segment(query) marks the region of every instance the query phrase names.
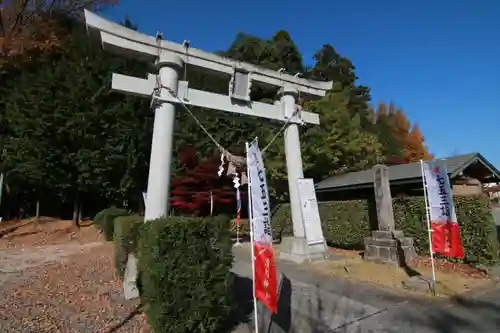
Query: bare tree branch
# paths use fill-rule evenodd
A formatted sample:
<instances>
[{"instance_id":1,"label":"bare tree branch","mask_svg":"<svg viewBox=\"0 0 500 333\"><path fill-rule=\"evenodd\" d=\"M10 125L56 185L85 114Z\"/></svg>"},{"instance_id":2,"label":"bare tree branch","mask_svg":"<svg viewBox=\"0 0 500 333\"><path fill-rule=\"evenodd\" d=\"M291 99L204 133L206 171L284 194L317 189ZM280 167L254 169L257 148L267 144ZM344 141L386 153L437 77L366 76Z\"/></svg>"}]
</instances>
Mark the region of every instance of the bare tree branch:
<instances>
[{"instance_id":1,"label":"bare tree branch","mask_svg":"<svg viewBox=\"0 0 500 333\"><path fill-rule=\"evenodd\" d=\"M18 12L15 18L14 23L11 29L9 29L13 32L15 32L16 29L18 24L22 22L21 21L24 15L25 15L25 11L29 0L22 0L19 11Z\"/></svg>"},{"instance_id":2,"label":"bare tree branch","mask_svg":"<svg viewBox=\"0 0 500 333\"><path fill-rule=\"evenodd\" d=\"M0 38L6 37L5 36L5 28L3 22L3 14L4 8L0 8Z\"/></svg>"}]
</instances>

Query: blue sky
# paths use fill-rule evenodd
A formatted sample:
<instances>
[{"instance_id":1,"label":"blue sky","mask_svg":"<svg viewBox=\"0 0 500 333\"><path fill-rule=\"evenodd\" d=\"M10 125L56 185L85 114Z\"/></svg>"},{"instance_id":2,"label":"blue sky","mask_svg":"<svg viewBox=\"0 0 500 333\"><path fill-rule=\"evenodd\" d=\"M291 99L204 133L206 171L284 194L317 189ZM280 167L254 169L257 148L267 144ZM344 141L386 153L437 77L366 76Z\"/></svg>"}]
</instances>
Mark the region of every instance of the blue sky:
<instances>
[{"instance_id":1,"label":"blue sky","mask_svg":"<svg viewBox=\"0 0 500 333\"><path fill-rule=\"evenodd\" d=\"M349 57L357 68L356 73L360 78L359 83L367 85L371 88L374 102L391 100L405 110L410 120L418 122L431 151L439 157L478 151L500 169L500 150L495 148L500 141L500 41L500 0L452 1L367 0L347 1L330 0L316 1L275 0L271 1L256 0L247 2L214 0L210 1L190 0L179 1L153 0L122 0L118 7L106 10L104 15L114 20L122 20L128 14L141 31L151 34L161 30L165 39L178 42L188 39L193 47L213 51L227 48L239 31L269 38L279 29L288 30L304 57L305 63L312 63L311 57L322 44L330 43L343 55Z\"/></svg>"}]
</instances>

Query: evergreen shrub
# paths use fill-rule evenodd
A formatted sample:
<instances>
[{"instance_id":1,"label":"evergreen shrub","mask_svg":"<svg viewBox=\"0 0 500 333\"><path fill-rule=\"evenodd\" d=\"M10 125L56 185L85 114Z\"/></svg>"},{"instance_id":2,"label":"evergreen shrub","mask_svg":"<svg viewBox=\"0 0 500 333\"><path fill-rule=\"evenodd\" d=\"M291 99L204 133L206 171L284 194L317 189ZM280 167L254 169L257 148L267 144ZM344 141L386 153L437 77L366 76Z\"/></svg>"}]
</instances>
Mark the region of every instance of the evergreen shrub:
<instances>
[{"instance_id":1,"label":"evergreen shrub","mask_svg":"<svg viewBox=\"0 0 500 333\"><path fill-rule=\"evenodd\" d=\"M137 244L141 228L144 223L144 217L137 215L132 215L130 216L120 216L114 219L114 235L113 239L115 247L115 264L118 275L123 278L129 252L130 253L136 253Z\"/></svg>"},{"instance_id":2,"label":"evergreen shrub","mask_svg":"<svg viewBox=\"0 0 500 333\"><path fill-rule=\"evenodd\" d=\"M482 196L455 196L454 201L463 244L465 251L465 257L463 262L474 265L484 264L489 265L496 263L499 259L497 233L495 223L493 219L490 203L487 197ZM372 230L376 228L376 215L367 200L352 200L350 201L341 201L319 202L319 208L324 235L328 244L334 247L356 249L362 250L364 237L370 236ZM423 255L429 255L429 247L425 211L424 197L411 197L403 199L393 199L393 206L396 228L403 231L406 236L413 238L417 253ZM282 204L272 218L273 230L273 235L278 238L285 236L292 235L293 231L289 204ZM453 261L457 260L449 258Z\"/></svg>"},{"instance_id":3,"label":"evergreen shrub","mask_svg":"<svg viewBox=\"0 0 500 333\"><path fill-rule=\"evenodd\" d=\"M128 211L124 209L114 207L110 207L103 210L96 214L93 220L94 222L103 232L107 241L113 240L114 228L114 221L116 217L130 215Z\"/></svg>"},{"instance_id":4,"label":"evergreen shrub","mask_svg":"<svg viewBox=\"0 0 500 333\"><path fill-rule=\"evenodd\" d=\"M229 221L228 217L201 218L193 217L168 217L146 222L142 228L138 246L139 271L141 283L141 301L147 304L146 312L150 328L156 333L218 332L219 328L228 318L231 308L231 289L233 280L231 270L233 260Z\"/></svg>"}]
</instances>

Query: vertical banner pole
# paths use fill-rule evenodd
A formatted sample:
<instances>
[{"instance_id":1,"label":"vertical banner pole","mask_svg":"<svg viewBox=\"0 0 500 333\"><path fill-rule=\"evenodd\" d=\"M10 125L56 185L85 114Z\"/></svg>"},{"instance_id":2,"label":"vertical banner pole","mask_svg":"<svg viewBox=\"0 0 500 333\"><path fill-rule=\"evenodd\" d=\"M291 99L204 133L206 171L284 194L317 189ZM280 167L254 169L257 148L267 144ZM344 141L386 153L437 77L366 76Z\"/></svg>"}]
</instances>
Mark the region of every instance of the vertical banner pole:
<instances>
[{"instance_id":1,"label":"vertical banner pole","mask_svg":"<svg viewBox=\"0 0 500 333\"><path fill-rule=\"evenodd\" d=\"M214 209L213 195L212 191L210 191L210 216L213 216L213 207Z\"/></svg>"},{"instance_id":2,"label":"vertical banner pole","mask_svg":"<svg viewBox=\"0 0 500 333\"><path fill-rule=\"evenodd\" d=\"M428 230L429 246L430 255L431 259L432 275L432 291L435 296L436 294L436 275L434 255L432 243L432 229L430 219L430 214L429 209L430 211L429 203L427 195L427 183L424 171L424 161L420 159L421 167L422 181L424 193L424 198L426 210L426 218Z\"/></svg>"},{"instance_id":3,"label":"vertical banner pole","mask_svg":"<svg viewBox=\"0 0 500 333\"><path fill-rule=\"evenodd\" d=\"M3 184L4 174L2 173L0 173L0 205L1 203L3 188Z\"/></svg>"},{"instance_id":4,"label":"vertical banner pole","mask_svg":"<svg viewBox=\"0 0 500 333\"><path fill-rule=\"evenodd\" d=\"M3 184L4 174L2 173L0 173L0 205L1 203L3 188ZM2 217L0 217L0 222L2 221Z\"/></svg>"},{"instance_id":5,"label":"vertical banner pole","mask_svg":"<svg viewBox=\"0 0 500 333\"><path fill-rule=\"evenodd\" d=\"M235 173L235 177L233 181L236 180L235 185L236 191L236 195L237 211L236 218L232 221L235 221L236 225L236 243L233 245L237 247L241 246L240 237L240 227L241 203L241 199L239 185L237 176Z\"/></svg>"},{"instance_id":6,"label":"vertical banner pole","mask_svg":"<svg viewBox=\"0 0 500 333\"><path fill-rule=\"evenodd\" d=\"M237 236L236 245L240 245L239 229L239 221L236 222L237 226Z\"/></svg>"},{"instance_id":7,"label":"vertical banner pole","mask_svg":"<svg viewBox=\"0 0 500 333\"><path fill-rule=\"evenodd\" d=\"M240 240L240 218L241 200L239 187L236 189L237 193L237 215L236 219L237 229L237 239L236 244L237 246L241 245Z\"/></svg>"},{"instance_id":8,"label":"vertical banner pole","mask_svg":"<svg viewBox=\"0 0 500 333\"><path fill-rule=\"evenodd\" d=\"M255 268L254 239L253 214L252 208L251 187L251 176L249 170L249 166L248 155L249 145L247 141L246 144L247 165L248 193L248 215L250 227L251 247L252 272L252 279L253 285L252 287L253 291L254 313L254 317L255 333L259 333L258 308L257 303L257 299L255 293Z\"/></svg>"}]
</instances>

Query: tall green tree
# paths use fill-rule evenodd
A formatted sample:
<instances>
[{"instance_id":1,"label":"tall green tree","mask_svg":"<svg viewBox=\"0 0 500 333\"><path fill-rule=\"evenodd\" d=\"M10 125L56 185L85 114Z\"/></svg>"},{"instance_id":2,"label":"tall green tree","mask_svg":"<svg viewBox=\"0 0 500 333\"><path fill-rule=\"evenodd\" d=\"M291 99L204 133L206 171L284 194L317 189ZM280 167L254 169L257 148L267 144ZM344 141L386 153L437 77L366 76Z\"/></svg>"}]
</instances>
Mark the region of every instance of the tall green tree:
<instances>
[{"instance_id":1,"label":"tall green tree","mask_svg":"<svg viewBox=\"0 0 500 333\"><path fill-rule=\"evenodd\" d=\"M279 30L273 37L270 42L273 46L272 48L272 52L275 58L275 63L282 67L289 73L295 74L304 72L304 68L302 60L302 57L298 48L287 31L283 30Z\"/></svg>"},{"instance_id":2,"label":"tall green tree","mask_svg":"<svg viewBox=\"0 0 500 333\"><path fill-rule=\"evenodd\" d=\"M377 135L383 147L383 153L385 157L384 163L389 164L397 164L404 163L404 149L396 131L396 120L393 113L385 103L378 103L376 110L376 127Z\"/></svg>"},{"instance_id":3,"label":"tall green tree","mask_svg":"<svg viewBox=\"0 0 500 333\"><path fill-rule=\"evenodd\" d=\"M379 163L382 159L382 147L375 135L364 130L359 115L352 115L349 110L350 92L348 88L342 88L341 83L337 83L325 98L311 105L313 111L320 115L321 122L320 126L310 127L305 131L302 142L305 167L305 171L309 176L319 180L327 176L353 171L359 171Z\"/></svg>"},{"instance_id":4,"label":"tall green tree","mask_svg":"<svg viewBox=\"0 0 500 333\"><path fill-rule=\"evenodd\" d=\"M355 72L355 67L351 61L346 57L340 55L333 46L329 44L325 44L322 48L315 53L314 58L316 62L309 75L312 79L323 81L332 81L348 91L349 95L349 101L348 108L352 115L357 115L359 118L363 127L368 131L375 132L373 114L370 110L369 103L371 99L370 89L366 86L357 84L358 77Z\"/></svg>"},{"instance_id":5,"label":"tall green tree","mask_svg":"<svg viewBox=\"0 0 500 333\"><path fill-rule=\"evenodd\" d=\"M9 134L4 143L5 156L4 167L11 177L35 189L40 197L44 193L55 193L61 202L74 203L76 213L82 202L101 197L107 199L107 203L121 203L137 196L144 187L150 143L151 123L147 116L148 101L110 93L111 72L124 72L139 76L144 74L146 67L105 53L90 43L83 27L77 24L72 27L71 38L65 39L65 45L56 52L34 55L31 60L8 85L1 87L1 103L4 108Z\"/></svg>"}]
</instances>

